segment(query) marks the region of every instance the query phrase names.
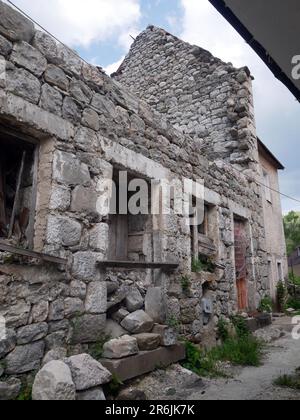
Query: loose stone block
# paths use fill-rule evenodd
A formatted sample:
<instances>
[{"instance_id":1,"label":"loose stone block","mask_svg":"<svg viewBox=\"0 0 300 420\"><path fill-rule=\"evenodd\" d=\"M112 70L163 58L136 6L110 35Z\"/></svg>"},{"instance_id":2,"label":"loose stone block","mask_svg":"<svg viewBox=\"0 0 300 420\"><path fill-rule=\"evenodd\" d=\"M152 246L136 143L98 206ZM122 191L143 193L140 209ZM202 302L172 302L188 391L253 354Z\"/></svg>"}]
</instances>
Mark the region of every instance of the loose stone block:
<instances>
[{"instance_id":1,"label":"loose stone block","mask_svg":"<svg viewBox=\"0 0 300 420\"><path fill-rule=\"evenodd\" d=\"M114 339L104 344L103 351L103 357L110 359L118 359L137 354L139 351L137 340L136 338L126 335L118 339Z\"/></svg>"},{"instance_id":2,"label":"loose stone block","mask_svg":"<svg viewBox=\"0 0 300 420\"><path fill-rule=\"evenodd\" d=\"M118 377L122 381L126 381L156 370L158 365L163 367L167 367L173 364L185 359L186 356L185 351L185 346L181 344L168 348L161 348L148 352L141 352L137 355L117 360L102 359L101 362L107 369Z\"/></svg>"},{"instance_id":3,"label":"loose stone block","mask_svg":"<svg viewBox=\"0 0 300 420\"><path fill-rule=\"evenodd\" d=\"M160 347L161 341L161 336L158 334L145 333L143 334L134 335L134 338L136 338L138 343L139 350L142 351L149 351L154 350Z\"/></svg>"},{"instance_id":4,"label":"loose stone block","mask_svg":"<svg viewBox=\"0 0 300 420\"><path fill-rule=\"evenodd\" d=\"M144 300L141 294L137 288L132 288L126 297L126 306L129 312L134 312L144 307Z\"/></svg>"},{"instance_id":5,"label":"loose stone block","mask_svg":"<svg viewBox=\"0 0 300 420\"><path fill-rule=\"evenodd\" d=\"M70 401L76 399L76 393L75 386L72 379L71 372L69 368L66 364L61 361L52 361L43 367L38 373L36 377L33 385L32 396L33 400L38 401L38 400L45 401Z\"/></svg>"},{"instance_id":6,"label":"loose stone block","mask_svg":"<svg viewBox=\"0 0 300 420\"><path fill-rule=\"evenodd\" d=\"M164 346L169 347L175 345L176 345L177 341L178 335L174 329L167 326L161 325L156 324L153 329L152 333L160 335L161 339L161 345Z\"/></svg>"},{"instance_id":7,"label":"loose stone block","mask_svg":"<svg viewBox=\"0 0 300 420\"><path fill-rule=\"evenodd\" d=\"M67 350L64 348L58 348L60 347L56 348L47 352L42 362L42 366L44 366L50 362L60 360L62 361L67 355Z\"/></svg>"},{"instance_id":8,"label":"loose stone block","mask_svg":"<svg viewBox=\"0 0 300 420\"><path fill-rule=\"evenodd\" d=\"M72 377L76 387L76 391L83 391L109 383L112 378L111 373L100 363L93 359L90 355L86 354L81 354L83 355L73 356L65 360L71 371Z\"/></svg>"},{"instance_id":9,"label":"loose stone block","mask_svg":"<svg viewBox=\"0 0 300 420\"><path fill-rule=\"evenodd\" d=\"M128 332L119 325L120 324L112 320L108 319L106 323L105 334L105 336L109 337L113 339L119 338L123 336L128 334Z\"/></svg>"},{"instance_id":10,"label":"loose stone block","mask_svg":"<svg viewBox=\"0 0 300 420\"><path fill-rule=\"evenodd\" d=\"M129 315L122 321L121 326L131 333L137 334L146 332L150 332L152 330L154 323L152 319L144 312L144 311L140 310Z\"/></svg>"}]
</instances>

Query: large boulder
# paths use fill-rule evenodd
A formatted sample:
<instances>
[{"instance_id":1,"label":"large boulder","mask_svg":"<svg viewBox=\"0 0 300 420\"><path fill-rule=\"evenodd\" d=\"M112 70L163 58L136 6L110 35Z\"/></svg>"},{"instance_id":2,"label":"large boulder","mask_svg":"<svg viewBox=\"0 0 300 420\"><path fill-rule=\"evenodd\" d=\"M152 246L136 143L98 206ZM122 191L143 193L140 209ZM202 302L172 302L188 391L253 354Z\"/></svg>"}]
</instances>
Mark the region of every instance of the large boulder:
<instances>
[{"instance_id":1,"label":"large boulder","mask_svg":"<svg viewBox=\"0 0 300 420\"><path fill-rule=\"evenodd\" d=\"M103 350L103 357L110 359L118 359L134 355L139 352L138 344L136 338L127 335L117 339L111 340L104 345Z\"/></svg>"},{"instance_id":2,"label":"large boulder","mask_svg":"<svg viewBox=\"0 0 300 420\"><path fill-rule=\"evenodd\" d=\"M152 287L147 290L145 301L145 310L148 315L157 323L161 324L165 323L166 319L166 311L167 307L166 303L165 294L161 287Z\"/></svg>"},{"instance_id":3,"label":"large boulder","mask_svg":"<svg viewBox=\"0 0 300 420\"><path fill-rule=\"evenodd\" d=\"M5 4L1 0L0 5L0 33L10 40L14 42L18 41L22 41L30 42L34 35L35 31L33 23L21 14L11 7Z\"/></svg>"},{"instance_id":4,"label":"large boulder","mask_svg":"<svg viewBox=\"0 0 300 420\"><path fill-rule=\"evenodd\" d=\"M142 333L149 332L152 330L154 323L152 319L142 310L140 310L130 314L122 321L121 326L131 333L136 334Z\"/></svg>"},{"instance_id":5,"label":"large boulder","mask_svg":"<svg viewBox=\"0 0 300 420\"><path fill-rule=\"evenodd\" d=\"M32 396L33 400L52 401L76 400L76 390L75 385L72 379L70 368L66 364L61 361L52 361L43 367L38 373L36 377L33 385Z\"/></svg>"},{"instance_id":6,"label":"large boulder","mask_svg":"<svg viewBox=\"0 0 300 420\"><path fill-rule=\"evenodd\" d=\"M144 300L141 294L137 288L132 288L126 297L126 306L129 312L134 312L143 308L144 304Z\"/></svg>"},{"instance_id":7,"label":"large boulder","mask_svg":"<svg viewBox=\"0 0 300 420\"><path fill-rule=\"evenodd\" d=\"M96 315L91 315L87 314L80 317L74 319L73 324L74 329L72 338L73 344L77 344L94 343L102 340L105 329L106 323L106 314Z\"/></svg>"},{"instance_id":8,"label":"large boulder","mask_svg":"<svg viewBox=\"0 0 300 420\"><path fill-rule=\"evenodd\" d=\"M77 391L83 391L103 385L109 383L112 378L111 373L107 369L102 366L102 364L93 359L90 355L86 354L80 354L82 355L73 356L65 360L71 371L73 380L75 384Z\"/></svg>"}]
</instances>

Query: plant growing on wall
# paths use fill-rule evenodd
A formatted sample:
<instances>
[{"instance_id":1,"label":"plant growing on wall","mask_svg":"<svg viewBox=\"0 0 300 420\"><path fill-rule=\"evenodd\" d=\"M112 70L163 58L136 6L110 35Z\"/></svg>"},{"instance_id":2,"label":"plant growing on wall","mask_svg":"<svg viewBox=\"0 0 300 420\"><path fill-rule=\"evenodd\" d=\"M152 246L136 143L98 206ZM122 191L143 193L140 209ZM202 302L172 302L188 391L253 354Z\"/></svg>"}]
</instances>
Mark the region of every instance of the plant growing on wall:
<instances>
[{"instance_id":1,"label":"plant growing on wall","mask_svg":"<svg viewBox=\"0 0 300 420\"><path fill-rule=\"evenodd\" d=\"M192 272L196 273L205 272L214 273L215 269L215 266L211 259L205 256L199 256L198 260L194 258L192 261Z\"/></svg>"},{"instance_id":2,"label":"plant growing on wall","mask_svg":"<svg viewBox=\"0 0 300 420\"><path fill-rule=\"evenodd\" d=\"M273 303L271 297L267 296L265 296L261 301L258 310L260 311L258 312L267 313L272 313L273 311Z\"/></svg>"}]
</instances>

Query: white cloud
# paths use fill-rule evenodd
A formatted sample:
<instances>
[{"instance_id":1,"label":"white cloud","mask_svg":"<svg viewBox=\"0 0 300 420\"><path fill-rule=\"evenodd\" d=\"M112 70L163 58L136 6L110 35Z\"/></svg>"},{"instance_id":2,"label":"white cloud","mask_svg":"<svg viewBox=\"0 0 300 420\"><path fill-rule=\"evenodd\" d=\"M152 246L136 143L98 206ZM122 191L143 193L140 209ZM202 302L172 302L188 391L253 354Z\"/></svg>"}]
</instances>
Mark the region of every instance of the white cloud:
<instances>
[{"instance_id":1,"label":"white cloud","mask_svg":"<svg viewBox=\"0 0 300 420\"><path fill-rule=\"evenodd\" d=\"M109 75L110 75L115 72L116 72L123 62L125 58L125 56L124 55L121 59L116 62L109 65L105 68L104 69L105 72Z\"/></svg>"},{"instance_id":2,"label":"white cloud","mask_svg":"<svg viewBox=\"0 0 300 420\"><path fill-rule=\"evenodd\" d=\"M53 0L15 0L16 5L20 7L64 42L71 46L88 46L95 41L102 41L107 40L114 36L120 40L123 47L123 34L127 34L129 30L137 24L141 16L139 0Z\"/></svg>"}]
</instances>

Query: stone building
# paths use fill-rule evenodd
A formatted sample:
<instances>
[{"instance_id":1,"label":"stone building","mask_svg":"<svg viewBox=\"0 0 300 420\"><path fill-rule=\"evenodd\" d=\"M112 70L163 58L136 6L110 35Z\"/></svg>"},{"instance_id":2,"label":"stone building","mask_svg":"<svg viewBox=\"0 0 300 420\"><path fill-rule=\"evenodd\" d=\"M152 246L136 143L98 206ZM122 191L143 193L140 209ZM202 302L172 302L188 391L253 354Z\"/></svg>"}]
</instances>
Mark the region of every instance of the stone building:
<instances>
[{"instance_id":1,"label":"stone building","mask_svg":"<svg viewBox=\"0 0 300 420\"><path fill-rule=\"evenodd\" d=\"M116 365L109 360L127 356L126 365L134 367L147 364L149 369L164 361L176 361L183 357L182 348L176 345L174 329L200 345L216 344L215 326L221 317L228 318L239 311L255 311L263 297L269 293L268 268L262 194L250 75L248 68L238 69L213 57L206 51L185 44L161 30L151 27L139 37L114 80L98 69L82 61L75 53L34 28L34 24L0 1L0 199L0 315L7 328L0 338L0 376L26 374L39 368L45 355L91 352L106 339L126 336L124 348L111 341L105 345L106 364L113 370ZM173 211L169 214L111 214L111 181L115 179L118 189L136 178L144 180L145 184L163 184L182 189L185 180L204 180L204 216L201 225L191 228L187 222L189 218ZM135 375L127 370L122 379ZM128 357L139 358L139 350L142 363ZM121 176L126 171L127 181Z\"/></svg>"},{"instance_id":2,"label":"stone building","mask_svg":"<svg viewBox=\"0 0 300 420\"><path fill-rule=\"evenodd\" d=\"M266 248L268 255L268 269L270 285L270 294L274 301L276 301L277 286L280 281L284 281L288 276L288 268L287 251L284 231L281 201L280 196L277 192L280 189L278 171L284 169L283 165L276 158L260 140L258 140L258 146L262 180L262 189L264 218L266 237Z\"/></svg>"}]
</instances>

